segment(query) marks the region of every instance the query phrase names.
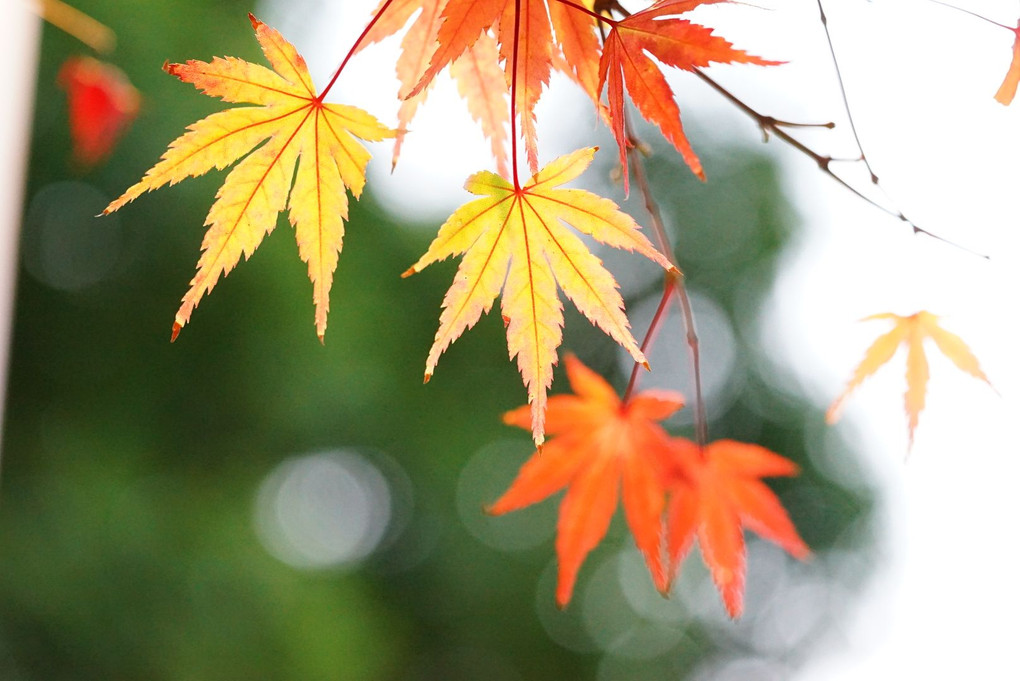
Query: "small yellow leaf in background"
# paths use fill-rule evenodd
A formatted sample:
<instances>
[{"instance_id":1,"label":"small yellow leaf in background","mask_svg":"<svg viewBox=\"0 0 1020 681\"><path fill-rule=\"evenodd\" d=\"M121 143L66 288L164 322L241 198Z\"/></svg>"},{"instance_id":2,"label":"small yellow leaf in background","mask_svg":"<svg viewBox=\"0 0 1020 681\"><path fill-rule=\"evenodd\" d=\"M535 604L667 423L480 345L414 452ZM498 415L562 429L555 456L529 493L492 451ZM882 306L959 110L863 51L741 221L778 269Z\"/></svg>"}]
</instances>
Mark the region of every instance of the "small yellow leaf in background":
<instances>
[{"instance_id":1,"label":"small yellow leaf in background","mask_svg":"<svg viewBox=\"0 0 1020 681\"><path fill-rule=\"evenodd\" d=\"M925 310L908 316L886 313L869 316L864 320L887 319L894 321L893 328L875 340L866 352L864 358L855 370L845 389L836 399L827 411L826 420L830 425L838 420L843 404L850 394L867 378L892 359L901 344L906 345L907 353L905 408L908 418L909 446L913 444L914 434L921 412L924 408L929 375L928 364L923 345L926 337L934 341L939 350L961 370L991 385L988 379L981 369L977 359L960 337L945 330L937 323L938 317Z\"/></svg>"}]
</instances>

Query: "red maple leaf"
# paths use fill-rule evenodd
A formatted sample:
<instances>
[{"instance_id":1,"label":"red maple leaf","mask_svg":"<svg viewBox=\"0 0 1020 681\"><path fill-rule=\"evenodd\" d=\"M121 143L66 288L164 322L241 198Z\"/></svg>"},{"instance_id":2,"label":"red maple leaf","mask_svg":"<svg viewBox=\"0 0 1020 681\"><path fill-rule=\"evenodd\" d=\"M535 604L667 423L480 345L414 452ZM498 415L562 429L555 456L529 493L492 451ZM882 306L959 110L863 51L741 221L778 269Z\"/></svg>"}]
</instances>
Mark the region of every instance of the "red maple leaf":
<instances>
[{"instance_id":1,"label":"red maple leaf","mask_svg":"<svg viewBox=\"0 0 1020 681\"><path fill-rule=\"evenodd\" d=\"M668 473L670 498L667 514L667 540L669 560L674 574L697 537L702 554L731 617L738 617L742 612L746 565L746 553L743 532L743 526L778 544L796 558L804 560L810 553L777 497L759 478L770 476L789 476L797 474L798 468L794 463L758 445L728 440L713 441L703 449L693 442L675 437L672 441L672 465Z\"/></svg>"},{"instance_id":2,"label":"red maple leaf","mask_svg":"<svg viewBox=\"0 0 1020 681\"><path fill-rule=\"evenodd\" d=\"M569 488L560 506L556 546L559 563L556 601L561 608L569 602L580 566L587 555L604 537L616 507L621 482L625 515L639 549L643 552L656 587L664 591L668 586L668 577L661 558L662 514L665 507L662 462L670 447L667 434L657 423L684 405L683 397L674 391L646 391L624 402L601 376L583 365L576 357L569 355L565 358L568 377L575 394L553 396L548 402L545 431L553 437L524 464L508 491L487 510L492 514L502 514L540 501L565 487ZM531 430L532 423L531 409L527 404L504 415L504 422Z\"/></svg>"},{"instance_id":3,"label":"red maple leaf","mask_svg":"<svg viewBox=\"0 0 1020 681\"><path fill-rule=\"evenodd\" d=\"M682 156L691 169L699 178L705 179L701 164L686 138L674 94L659 67L649 56L666 65L690 71L716 63L747 63L761 65L775 65L779 63L762 59L733 48L731 43L713 34L711 29L673 16L693 9L701 4L712 4L724 0L661 0L650 7L612 24L613 28L606 39L601 58L598 91L606 84L613 133L619 147L625 185L627 181L626 139L623 92L625 83L630 97L643 117L656 125Z\"/></svg>"}]
</instances>

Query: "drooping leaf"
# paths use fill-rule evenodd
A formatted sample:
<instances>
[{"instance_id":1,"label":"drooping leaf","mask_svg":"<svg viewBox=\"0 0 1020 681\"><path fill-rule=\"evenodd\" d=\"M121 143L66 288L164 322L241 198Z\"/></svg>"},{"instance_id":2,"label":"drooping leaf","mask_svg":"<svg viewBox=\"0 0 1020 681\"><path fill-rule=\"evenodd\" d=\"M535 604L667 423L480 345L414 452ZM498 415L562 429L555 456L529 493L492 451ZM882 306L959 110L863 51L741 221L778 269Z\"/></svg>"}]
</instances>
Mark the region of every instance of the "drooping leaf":
<instances>
[{"instance_id":1,"label":"drooping leaf","mask_svg":"<svg viewBox=\"0 0 1020 681\"><path fill-rule=\"evenodd\" d=\"M667 434L657 423L684 405L683 396L671 391L646 391L623 403L606 381L572 355L566 355L567 375L575 394L553 396L548 401L547 430L553 437L524 464L510 488L487 511L499 515L539 502L563 488L569 489L560 506L556 545L559 567L556 600L561 608L569 602L579 570L587 554L603 539L615 510L621 484L626 519L658 589L666 591L668 579L661 557L662 521L665 499L662 464L669 447ZM504 422L530 430L532 420L530 407L526 405L504 415Z\"/></svg>"},{"instance_id":2,"label":"drooping leaf","mask_svg":"<svg viewBox=\"0 0 1020 681\"><path fill-rule=\"evenodd\" d=\"M439 358L449 345L489 310L502 290L502 310L511 360L516 357L532 407L532 433L537 445L543 441L547 389L551 384L563 319L557 284L581 312L632 354L638 363L646 361L630 331L615 280L565 223L607 245L639 252L669 271L676 270L647 240L631 217L619 211L617 204L583 190L556 188L580 175L591 162L596 148L585 148L554 160L521 187L487 170L471 176L465 186L468 191L481 197L459 208L443 226L425 254L403 276L418 272L432 263L463 252L464 258L444 299L439 328L426 362L425 381L432 376Z\"/></svg>"},{"instance_id":3,"label":"drooping leaf","mask_svg":"<svg viewBox=\"0 0 1020 681\"><path fill-rule=\"evenodd\" d=\"M577 81L594 100L598 101L597 79L599 47L593 17L573 6L546 0L446 0L442 12L442 23L435 37L436 45L428 66L407 96L414 97L425 91L444 68L450 64L455 77L469 67L462 65L465 60L487 76L502 63L507 88L515 93L511 108L517 119L532 174L538 171L537 133L535 108L547 85L553 68L558 68ZM489 124L489 117L474 114L481 104L476 101L471 110L496 149L498 140L493 130L503 131L503 116ZM483 56L480 46L493 37L499 46L498 57L485 47ZM501 91L497 94L502 99L507 92ZM504 157L500 154L496 156L498 163ZM462 94L466 86L461 82Z\"/></svg>"},{"instance_id":4,"label":"drooping leaf","mask_svg":"<svg viewBox=\"0 0 1020 681\"><path fill-rule=\"evenodd\" d=\"M409 96L410 90L420 77L434 49L436 37L439 27L442 1L421 2L421 11L404 36L401 45L401 52L396 63L396 72L401 85L397 96L402 100L398 112L398 130L392 157L392 166L396 166L406 134L407 128L419 107L427 97L428 90L424 90L413 96Z\"/></svg>"},{"instance_id":5,"label":"drooping leaf","mask_svg":"<svg viewBox=\"0 0 1020 681\"><path fill-rule=\"evenodd\" d=\"M599 63L601 52L601 46L597 31L597 23L594 17L566 4L554 1L549 6L550 17L556 39L564 59L564 64L558 68L578 83L594 102L599 103ZM591 1L580 3L591 10Z\"/></svg>"},{"instance_id":6,"label":"drooping leaf","mask_svg":"<svg viewBox=\"0 0 1020 681\"><path fill-rule=\"evenodd\" d=\"M442 12L442 22L437 37L437 44L428 67L410 93L413 96L429 85L438 73L469 49L478 39L481 34L491 28L503 13L505 5L514 0L447 0Z\"/></svg>"},{"instance_id":7,"label":"drooping leaf","mask_svg":"<svg viewBox=\"0 0 1020 681\"><path fill-rule=\"evenodd\" d=\"M624 83L631 99L643 117L657 126L699 178L704 179L703 169L683 130L679 109L673 92L658 66L649 55L665 65L687 70L704 67L712 63L744 63L773 66L779 62L768 61L733 48L731 43L713 34L711 29L672 16L705 4L711 4L724 0L663 0L616 23L606 39L600 62L598 92L606 86L613 133L619 147L625 185L629 184L627 172L627 145L624 112Z\"/></svg>"},{"instance_id":8,"label":"drooping leaf","mask_svg":"<svg viewBox=\"0 0 1020 681\"><path fill-rule=\"evenodd\" d=\"M69 119L74 161L87 169L105 159L122 135L130 125L139 110L141 98L126 76L119 68L89 57L71 57L62 65L57 78L58 84L67 91L69 108Z\"/></svg>"},{"instance_id":9,"label":"drooping leaf","mask_svg":"<svg viewBox=\"0 0 1020 681\"><path fill-rule=\"evenodd\" d=\"M426 4L440 11L446 0L392 0L387 5L387 0L381 0L373 13L375 21L367 31L356 49L356 53L374 43L381 41L403 29L413 14Z\"/></svg>"},{"instance_id":10,"label":"drooping leaf","mask_svg":"<svg viewBox=\"0 0 1020 681\"><path fill-rule=\"evenodd\" d=\"M1011 63L1002 83L995 95L995 99L1002 104L1007 106L1012 103L1015 96L1020 79L1020 21L1017 27L1015 33Z\"/></svg>"},{"instance_id":11,"label":"drooping leaf","mask_svg":"<svg viewBox=\"0 0 1020 681\"><path fill-rule=\"evenodd\" d=\"M681 437L671 440L671 466L667 469L670 495L667 513L667 544L671 570L674 576L696 538L703 556L730 616L736 618L742 613L746 568L746 552L743 533L744 526L779 545L796 558L804 560L810 553L775 494L761 481L761 477L797 475L798 466L762 446L729 440L718 440L701 449L697 444Z\"/></svg>"},{"instance_id":12,"label":"drooping leaf","mask_svg":"<svg viewBox=\"0 0 1020 681\"><path fill-rule=\"evenodd\" d=\"M537 133L535 108L551 76L553 51L552 30L545 0L508 0L499 23L500 56L504 59L507 84L517 86L511 88L515 100L514 109L519 120L520 133L524 140L528 163L532 173L536 173L538 169Z\"/></svg>"},{"instance_id":13,"label":"drooping leaf","mask_svg":"<svg viewBox=\"0 0 1020 681\"><path fill-rule=\"evenodd\" d=\"M244 157L227 176L205 221L208 227L196 273L175 317L172 338L176 337L203 296L238 263L241 255L249 258L266 234L274 230L279 212L287 206L302 260L307 263L313 290L316 332L321 340L326 330L331 282L341 248L348 208L346 189L359 198L365 183L365 169L371 154L355 138L376 142L395 133L360 108L323 102L314 87L302 56L276 31L249 15L257 39L273 70L233 57L166 65L164 70L210 95L232 103L251 103L259 106L233 108L213 114L189 126L189 131L173 141L158 163L139 181L106 208L104 213L114 212L146 191L227 166Z\"/></svg>"},{"instance_id":14,"label":"drooping leaf","mask_svg":"<svg viewBox=\"0 0 1020 681\"><path fill-rule=\"evenodd\" d=\"M491 152L496 163L497 172L505 176L510 173L508 158L509 92L498 63L498 48L495 39L483 33L474 44L451 64L450 72L457 84L458 91L467 104L470 115L480 126L485 137L489 140Z\"/></svg>"},{"instance_id":15,"label":"drooping leaf","mask_svg":"<svg viewBox=\"0 0 1020 681\"><path fill-rule=\"evenodd\" d=\"M392 165L396 166L410 125L418 109L425 101L433 81L416 88L428 68L431 59L439 46L438 39L447 0L395 0L391 4L381 3L376 12L385 11L360 44L358 51L401 30L414 13L420 10L402 39L401 52L396 65L396 73L400 83L397 139L394 147ZM475 42L451 62L451 73L473 119L478 123L489 142L498 173L507 174L508 166L507 148L509 113L507 106L509 91L502 76L496 42L490 34L482 31Z\"/></svg>"},{"instance_id":16,"label":"drooping leaf","mask_svg":"<svg viewBox=\"0 0 1020 681\"><path fill-rule=\"evenodd\" d=\"M831 424L837 421L846 398L864 381L892 358L901 344L907 347L907 358L905 408L908 417L909 447L913 444L915 430L925 403L929 370L924 348L924 339L930 338L942 353L964 372L990 384L977 359L960 337L945 330L938 323L938 317L925 310L908 316L886 313L869 316L864 320L887 319L894 321L894 328L876 339L866 352L843 391L833 402L826 414L826 421Z\"/></svg>"}]
</instances>

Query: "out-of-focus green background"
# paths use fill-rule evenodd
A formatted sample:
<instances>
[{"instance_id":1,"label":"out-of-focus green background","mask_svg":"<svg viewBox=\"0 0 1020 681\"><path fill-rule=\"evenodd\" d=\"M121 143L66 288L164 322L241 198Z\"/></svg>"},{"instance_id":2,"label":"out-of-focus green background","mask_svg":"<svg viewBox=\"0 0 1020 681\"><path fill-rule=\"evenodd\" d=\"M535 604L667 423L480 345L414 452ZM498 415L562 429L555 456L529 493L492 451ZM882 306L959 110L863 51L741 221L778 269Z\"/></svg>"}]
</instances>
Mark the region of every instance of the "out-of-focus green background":
<instances>
[{"instance_id":1,"label":"out-of-focus green background","mask_svg":"<svg viewBox=\"0 0 1020 681\"><path fill-rule=\"evenodd\" d=\"M198 256L203 220L223 174L218 172L145 196L112 217L92 217L143 173L187 124L222 107L160 71L162 61L230 55L261 61L241 2L77 2L77 6L116 29L120 45L109 59L123 68L145 97L142 113L106 164L83 174L70 163L67 107L55 78L63 59L89 50L50 26L44 29L24 221L0 483L0 680L411 679L512 681L551 679L784 678L815 650L839 638L839 626L869 569L871 494L851 452L821 426L821 413L759 348L759 311L782 252L798 228L773 167L751 149L701 149L713 180L695 182L674 153L663 149L648 163L705 323L702 352L716 379L711 434L758 442L799 462L803 474L773 483L816 556L802 565L757 539L750 542L747 615L730 623L696 552L689 558L671 600L656 596L619 516L605 542L586 560L573 603L562 613L553 607L555 500L506 518L485 518L481 506L494 500L532 450L527 434L501 425L498 414L525 401L497 314L485 319L444 356L434 381L423 387L421 374L453 263L405 281L398 276L424 250L436 226L397 224L368 192L353 209L334 288L326 344L315 340L310 288L285 216L257 252L205 299L175 345L168 343L170 323ZM563 345L622 387L627 374L614 346L571 310ZM656 276L621 276L639 334L661 290ZM671 320L656 353L685 371L682 330ZM616 271L646 267L637 257L602 254ZM591 176L611 176L611 154L604 154ZM390 148L378 144L372 151L386 163ZM598 190L621 197L608 180ZM672 431L690 432L682 417Z\"/></svg>"}]
</instances>

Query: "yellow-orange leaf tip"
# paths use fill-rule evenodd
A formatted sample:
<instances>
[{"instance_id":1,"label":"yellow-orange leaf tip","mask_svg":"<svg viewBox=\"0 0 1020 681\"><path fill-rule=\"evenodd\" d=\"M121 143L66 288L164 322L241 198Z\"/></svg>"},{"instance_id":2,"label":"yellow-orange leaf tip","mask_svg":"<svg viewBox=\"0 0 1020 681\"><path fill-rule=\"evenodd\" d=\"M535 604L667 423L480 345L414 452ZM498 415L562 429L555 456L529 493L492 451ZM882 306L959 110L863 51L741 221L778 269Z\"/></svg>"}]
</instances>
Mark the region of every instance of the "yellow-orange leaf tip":
<instances>
[{"instance_id":1,"label":"yellow-orange leaf tip","mask_svg":"<svg viewBox=\"0 0 1020 681\"><path fill-rule=\"evenodd\" d=\"M995 100L1006 106L1011 104L1015 96L1020 79L1020 22L1018 22L1018 28L1014 29L1015 35L1012 49L1013 53L1010 65L1002 83L995 95Z\"/></svg>"},{"instance_id":2,"label":"yellow-orange leaf tip","mask_svg":"<svg viewBox=\"0 0 1020 681\"><path fill-rule=\"evenodd\" d=\"M271 68L232 57L163 65L165 71L205 93L230 103L253 104L217 112L189 126L188 131L173 141L158 163L103 212L114 212L147 191L237 163L224 180L205 222L208 226L196 272L175 318L175 335L190 319L191 313L206 293L239 263L242 254L248 259L276 224L278 214L287 208L301 259L306 263L312 287L317 337L325 335L331 285L342 244L348 211L347 191L359 198L365 184L365 170L371 154L356 140L375 141L394 136L394 132L358 108L321 102L302 56L276 31L249 15L256 37Z\"/></svg>"}]
</instances>

